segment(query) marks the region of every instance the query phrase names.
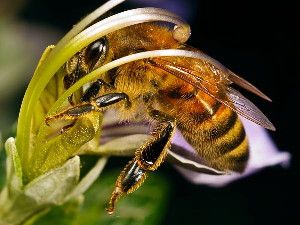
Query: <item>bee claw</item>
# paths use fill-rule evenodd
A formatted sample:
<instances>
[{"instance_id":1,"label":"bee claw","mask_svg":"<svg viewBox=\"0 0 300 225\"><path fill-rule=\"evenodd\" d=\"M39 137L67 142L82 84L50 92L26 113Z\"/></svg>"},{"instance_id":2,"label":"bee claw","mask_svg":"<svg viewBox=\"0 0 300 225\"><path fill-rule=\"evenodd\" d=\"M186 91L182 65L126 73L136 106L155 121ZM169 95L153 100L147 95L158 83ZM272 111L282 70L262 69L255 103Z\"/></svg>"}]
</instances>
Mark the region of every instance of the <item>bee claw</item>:
<instances>
[{"instance_id":1,"label":"bee claw","mask_svg":"<svg viewBox=\"0 0 300 225\"><path fill-rule=\"evenodd\" d=\"M61 127L60 134L62 134L64 133L74 126L77 120L75 119L71 124L67 125L62 128Z\"/></svg>"},{"instance_id":2,"label":"bee claw","mask_svg":"<svg viewBox=\"0 0 300 225\"><path fill-rule=\"evenodd\" d=\"M106 209L106 210L108 214L108 215L112 215L113 214L115 209L114 208L113 206L108 206Z\"/></svg>"},{"instance_id":3,"label":"bee claw","mask_svg":"<svg viewBox=\"0 0 300 225\"><path fill-rule=\"evenodd\" d=\"M115 205L116 201L120 198L123 192L122 191L119 187L116 187L112 194L112 195L108 204L108 208L107 206L106 210L109 215L112 215L114 213L115 209Z\"/></svg>"},{"instance_id":4,"label":"bee claw","mask_svg":"<svg viewBox=\"0 0 300 225\"><path fill-rule=\"evenodd\" d=\"M45 122L45 124L48 126L52 126L50 125L52 124L48 123L54 119L56 119L60 117L57 115L53 115L55 116L50 116L46 117Z\"/></svg>"},{"instance_id":5,"label":"bee claw","mask_svg":"<svg viewBox=\"0 0 300 225\"><path fill-rule=\"evenodd\" d=\"M62 129L61 127L59 134L60 132L60 135L66 132L68 129L65 129L64 126Z\"/></svg>"}]
</instances>

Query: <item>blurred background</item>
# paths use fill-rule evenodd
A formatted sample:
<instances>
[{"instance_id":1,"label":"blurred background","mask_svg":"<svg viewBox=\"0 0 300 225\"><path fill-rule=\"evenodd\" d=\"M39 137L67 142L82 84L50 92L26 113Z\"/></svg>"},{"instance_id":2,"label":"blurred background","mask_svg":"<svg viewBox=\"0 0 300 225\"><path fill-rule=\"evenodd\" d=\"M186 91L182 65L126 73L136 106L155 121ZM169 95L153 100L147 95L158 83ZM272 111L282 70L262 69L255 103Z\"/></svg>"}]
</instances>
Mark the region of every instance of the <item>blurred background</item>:
<instances>
[{"instance_id":1,"label":"blurred background","mask_svg":"<svg viewBox=\"0 0 300 225\"><path fill-rule=\"evenodd\" d=\"M213 188L194 185L185 180L171 165L166 164L159 170L158 174L165 178L170 191L167 206L160 224L200 224L204 225L225 224L233 225L238 224L295 224L297 220L296 213L299 209L295 208L299 187L296 183L298 176L297 172L299 161L298 131L299 125L297 116L298 102L300 98L300 86L297 80L299 73L298 65L299 39L296 43L295 30L296 12L293 12L293 6L287 1L278 3L274 1L266 6L254 1L234 1L196 0L131 0L122 5L125 9L142 6L156 6L168 9L180 15L192 26L192 36L188 43L202 50L248 80L272 98L272 104L261 100L252 95L247 95L270 119L276 125L277 131L270 134L279 149L292 153L292 160L289 169L284 169L279 166L266 169L252 176L233 183L223 188ZM0 0L0 129L4 140L9 136L14 134L14 125L25 89L41 54L47 45L54 44L81 18L104 2L99 0L92 0L84 2L79 0L68 1L62 0ZM113 159L108 166L112 168L121 168L127 160L122 159Z\"/></svg>"}]
</instances>

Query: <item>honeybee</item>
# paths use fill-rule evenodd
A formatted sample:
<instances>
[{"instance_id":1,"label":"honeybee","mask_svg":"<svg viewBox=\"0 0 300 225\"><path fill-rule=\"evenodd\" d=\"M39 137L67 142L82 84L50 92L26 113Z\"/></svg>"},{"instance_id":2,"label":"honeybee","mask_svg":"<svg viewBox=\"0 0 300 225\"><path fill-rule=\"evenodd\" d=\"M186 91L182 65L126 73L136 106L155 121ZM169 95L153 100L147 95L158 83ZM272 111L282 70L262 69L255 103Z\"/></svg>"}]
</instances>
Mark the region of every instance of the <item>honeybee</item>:
<instances>
[{"instance_id":1,"label":"honeybee","mask_svg":"<svg viewBox=\"0 0 300 225\"><path fill-rule=\"evenodd\" d=\"M134 157L125 167L117 179L107 210L111 214L114 210L116 201L122 196L135 191L144 181L149 171L155 171L165 159L167 154L174 131L177 127L186 139L208 166L223 171L231 171L242 172L245 168L249 155L247 138L238 114L270 130L276 129L257 107L230 86L233 82L267 100L271 100L251 84L229 70L222 70L211 63L199 59L180 57L156 57L132 62L123 65L102 75L84 91L69 97L70 108L47 118L47 123L54 119L71 119L75 121L86 114L97 111L103 112L109 109L114 109L118 112L120 119L129 121L144 120L151 121L155 128L151 134L152 138L137 149ZM124 56L143 51L162 49L180 49L198 52L200 51L183 43L174 34L176 30L156 23L144 23L123 28L95 41L72 57L64 66L66 73L64 84L66 89L88 73L101 65Z\"/></svg>"}]
</instances>

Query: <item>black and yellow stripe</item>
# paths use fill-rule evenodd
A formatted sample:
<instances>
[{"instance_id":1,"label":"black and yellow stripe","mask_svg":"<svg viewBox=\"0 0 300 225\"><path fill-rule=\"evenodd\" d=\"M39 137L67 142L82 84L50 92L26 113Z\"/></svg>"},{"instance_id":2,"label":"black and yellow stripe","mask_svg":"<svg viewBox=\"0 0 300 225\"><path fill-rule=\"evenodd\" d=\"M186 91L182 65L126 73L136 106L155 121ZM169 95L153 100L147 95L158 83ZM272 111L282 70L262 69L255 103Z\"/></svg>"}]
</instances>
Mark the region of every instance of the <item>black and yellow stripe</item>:
<instances>
[{"instance_id":1,"label":"black and yellow stripe","mask_svg":"<svg viewBox=\"0 0 300 225\"><path fill-rule=\"evenodd\" d=\"M180 81L176 80L173 82L166 83L164 88L161 87L158 91L159 94L158 99L160 103L161 110L172 117L176 118L178 128L186 139L195 149L198 153L200 157L206 161L208 165L220 170L228 170L242 172L246 165L249 157L248 144L244 128L237 114L231 109L207 94L196 89L192 86Z\"/></svg>"},{"instance_id":2,"label":"black and yellow stripe","mask_svg":"<svg viewBox=\"0 0 300 225\"><path fill-rule=\"evenodd\" d=\"M236 113L226 106L216 101L215 101L213 105L206 104L201 107L199 105L199 111L191 111L187 113L185 117L179 117L181 118L178 124L178 127L186 138L204 160L211 166L221 170L228 170L242 172L246 165L249 157L248 144L245 131L241 122ZM200 104L198 100L196 104Z\"/></svg>"}]
</instances>

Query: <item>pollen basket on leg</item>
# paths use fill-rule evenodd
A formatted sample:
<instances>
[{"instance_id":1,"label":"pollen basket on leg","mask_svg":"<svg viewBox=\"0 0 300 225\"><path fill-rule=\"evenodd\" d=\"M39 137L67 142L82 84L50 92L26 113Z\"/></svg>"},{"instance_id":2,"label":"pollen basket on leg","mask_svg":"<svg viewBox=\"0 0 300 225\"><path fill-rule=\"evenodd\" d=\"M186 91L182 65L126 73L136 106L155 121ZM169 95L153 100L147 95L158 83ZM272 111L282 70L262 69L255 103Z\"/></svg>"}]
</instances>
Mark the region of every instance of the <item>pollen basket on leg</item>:
<instances>
[{"instance_id":1,"label":"pollen basket on leg","mask_svg":"<svg viewBox=\"0 0 300 225\"><path fill-rule=\"evenodd\" d=\"M139 155L141 163L147 167L150 167L155 164L160 157L164 149L165 149L169 142L172 135L172 130L173 128L171 124L169 124L162 130L164 131L160 131L160 135L158 139L156 140L155 140L148 145L146 143L145 149L143 149L140 151L140 155Z\"/></svg>"}]
</instances>

